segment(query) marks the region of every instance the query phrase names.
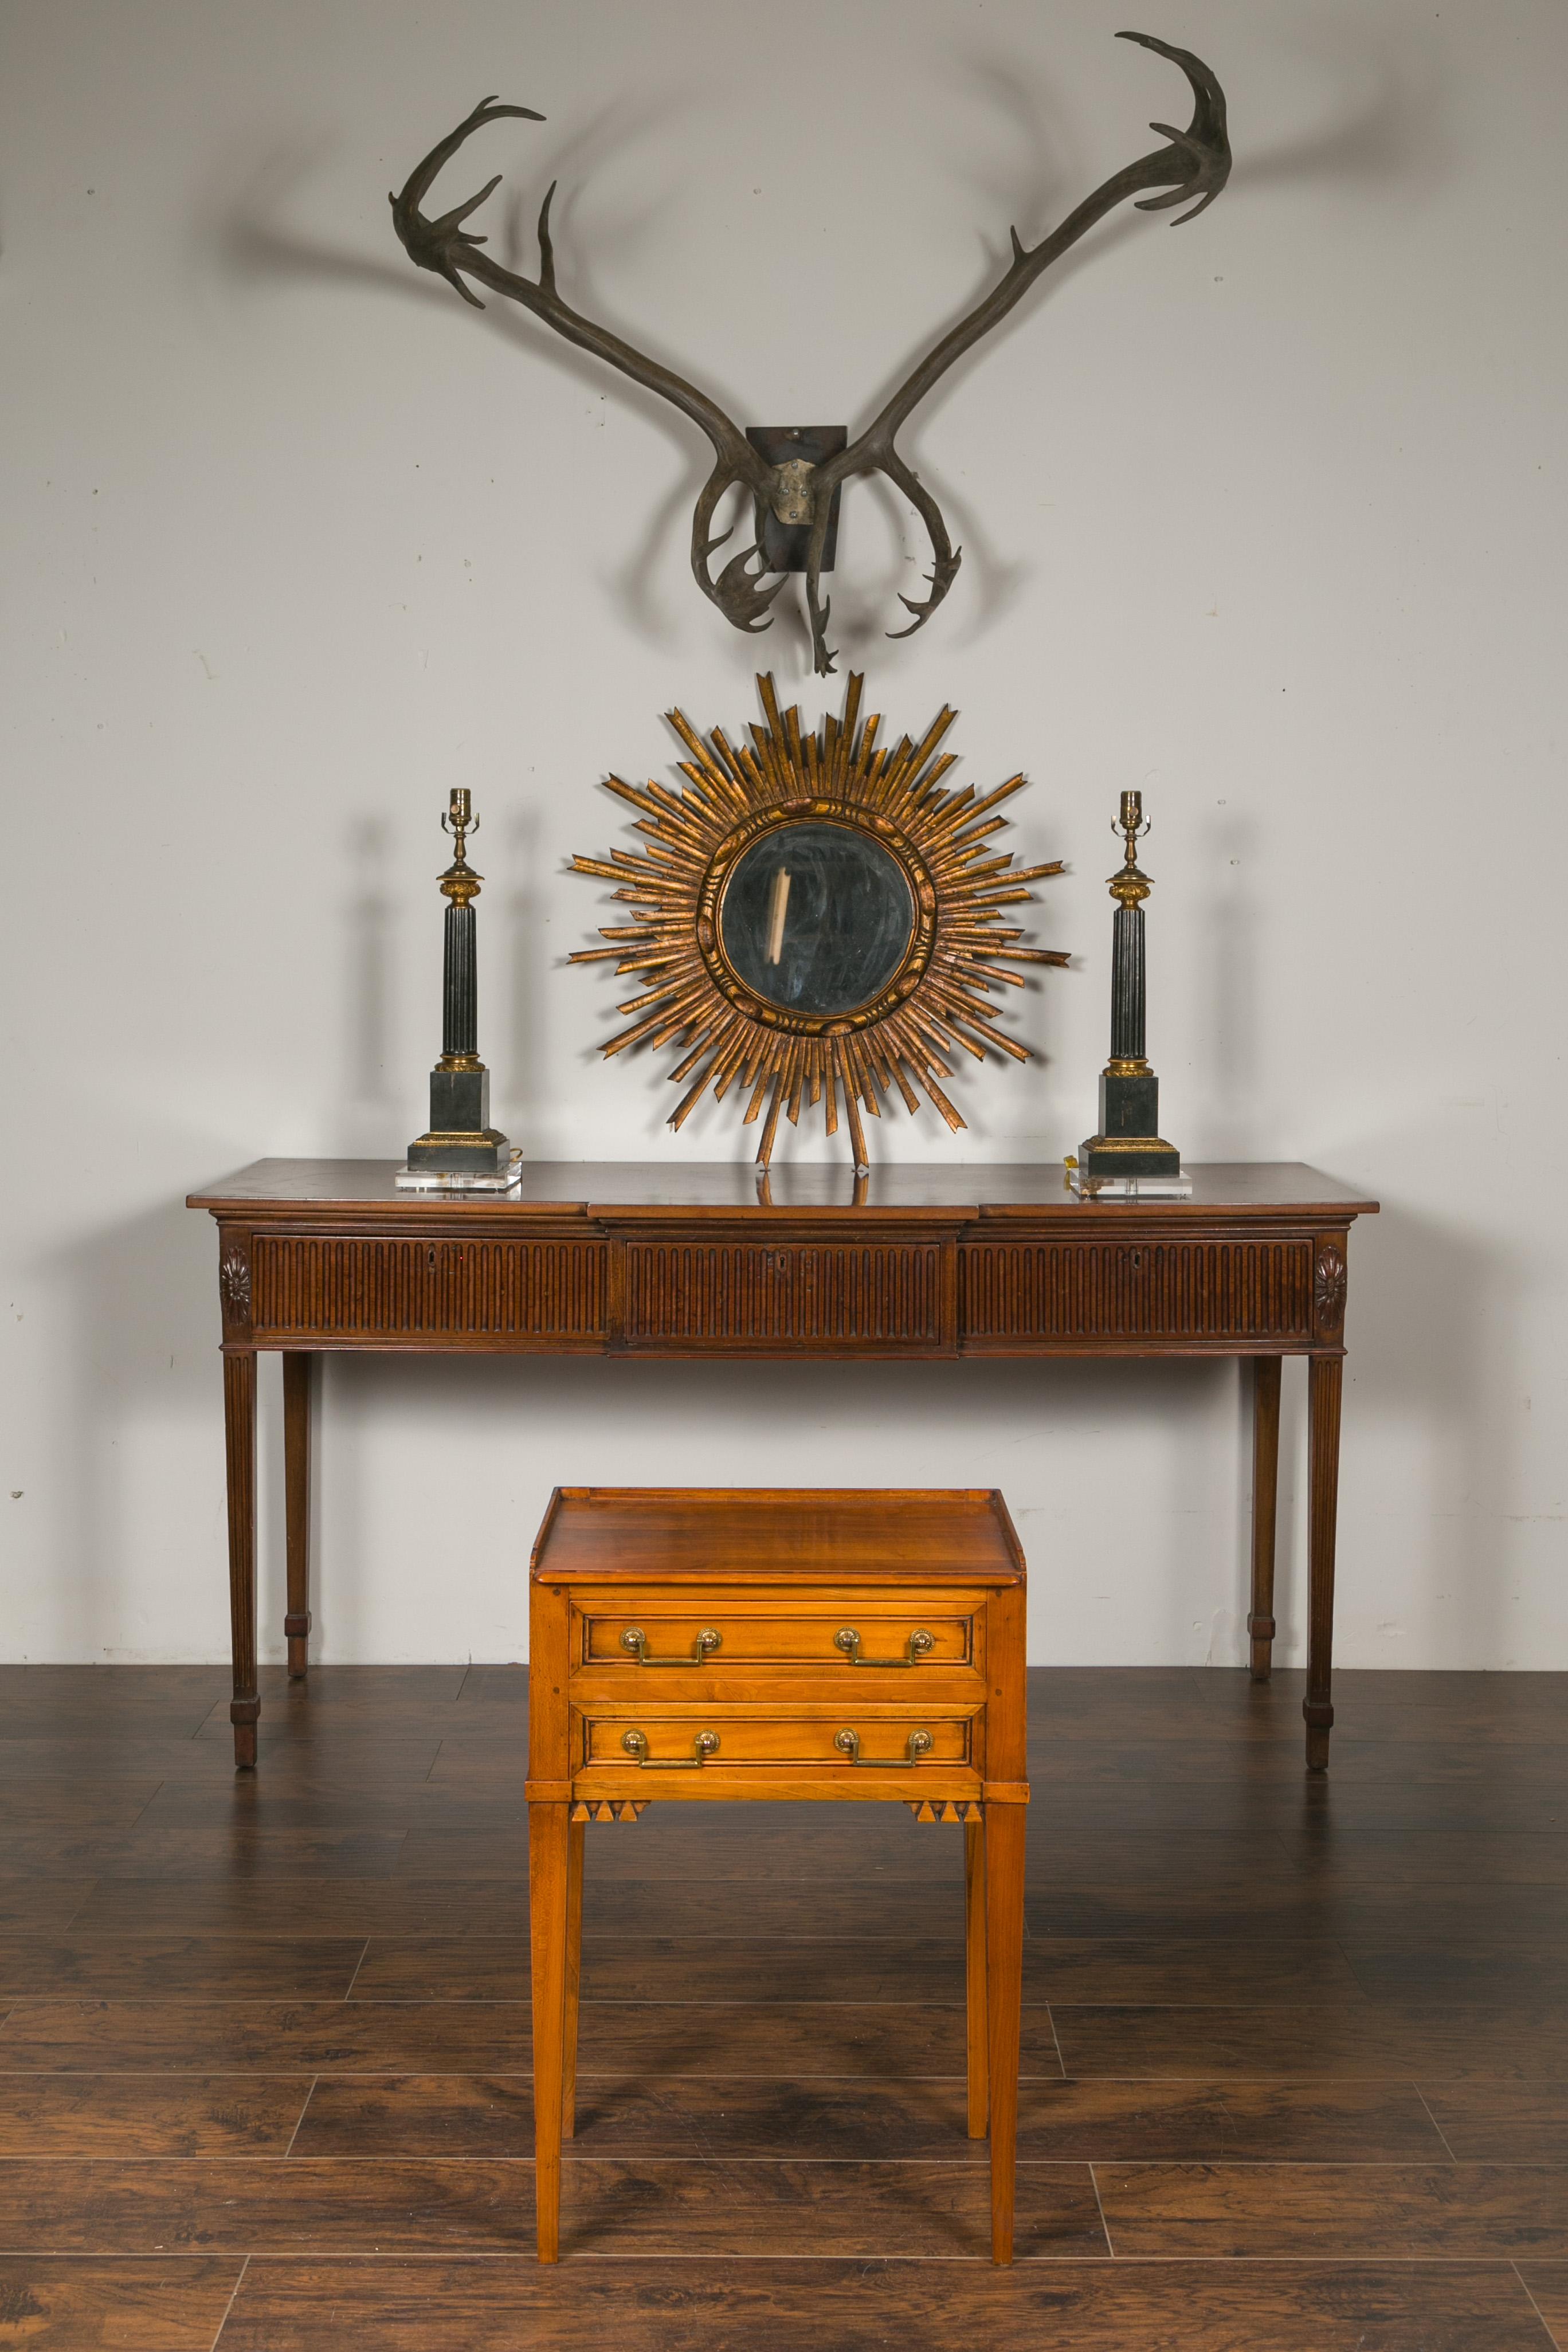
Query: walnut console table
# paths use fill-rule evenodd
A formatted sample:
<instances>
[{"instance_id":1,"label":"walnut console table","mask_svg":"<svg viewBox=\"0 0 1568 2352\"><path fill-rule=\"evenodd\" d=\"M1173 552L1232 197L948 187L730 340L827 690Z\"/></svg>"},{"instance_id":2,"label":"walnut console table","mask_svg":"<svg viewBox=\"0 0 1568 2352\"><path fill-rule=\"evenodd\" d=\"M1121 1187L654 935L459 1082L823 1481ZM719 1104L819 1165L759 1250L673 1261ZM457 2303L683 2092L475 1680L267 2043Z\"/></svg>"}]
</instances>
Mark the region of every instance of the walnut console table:
<instances>
[{"instance_id":1,"label":"walnut console table","mask_svg":"<svg viewBox=\"0 0 1568 2352\"><path fill-rule=\"evenodd\" d=\"M310 1384L314 1356L331 1350L931 1360L970 1358L1236 1356L1253 1359L1256 1404L1251 1642L1254 1676L1268 1675L1271 1645L1280 1364L1287 1354L1309 1359L1310 1655L1304 1713L1308 1769L1327 1768L1340 1420L1350 1224L1378 1204L1298 1163L1197 1167L1191 1200L1135 1204L1084 1202L1065 1192L1058 1166L888 1166L856 1183L843 1169L817 1165L777 1171L760 1194L752 1169L736 1164L531 1163L513 1195L452 1199L396 1192L392 1163L270 1160L190 1197L216 1220L223 1337L236 1764L256 1763L255 1418L257 1352L283 1355L289 1663L296 1676L307 1668Z\"/></svg>"}]
</instances>

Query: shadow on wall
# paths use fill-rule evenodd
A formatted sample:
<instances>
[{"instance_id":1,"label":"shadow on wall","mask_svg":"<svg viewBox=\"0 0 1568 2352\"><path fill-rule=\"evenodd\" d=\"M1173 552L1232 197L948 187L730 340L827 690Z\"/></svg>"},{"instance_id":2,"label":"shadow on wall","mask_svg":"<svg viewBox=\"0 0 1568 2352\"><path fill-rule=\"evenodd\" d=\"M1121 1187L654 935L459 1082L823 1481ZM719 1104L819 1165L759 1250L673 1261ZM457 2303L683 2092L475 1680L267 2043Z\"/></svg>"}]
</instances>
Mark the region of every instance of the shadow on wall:
<instances>
[{"instance_id":1,"label":"shadow on wall","mask_svg":"<svg viewBox=\"0 0 1568 2352\"><path fill-rule=\"evenodd\" d=\"M392 991L395 962L391 932L395 910L387 878L393 832L384 816L354 818L349 824L346 871L355 877L357 887L344 908L343 931L348 966L342 1074L342 1116L351 1151L381 1152L409 1115L408 1102L400 1097L389 1076L390 1041L396 1029Z\"/></svg>"},{"instance_id":2,"label":"shadow on wall","mask_svg":"<svg viewBox=\"0 0 1568 2352\"><path fill-rule=\"evenodd\" d=\"M1417 1529L1384 1517L1346 1522L1342 1485L1341 1580L1353 1577L1368 1608L1374 1609L1384 1552L1415 1543L1428 1549L1427 1591L1456 1603L1448 1621L1468 1664L1531 1664L1512 1657L1505 1611L1514 1569L1505 1549L1509 1517L1520 1490L1521 1402L1525 1386L1520 1315L1531 1276L1524 1255L1483 1246L1470 1234L1394 1205L1352 1234L1344 1454L1352 1462L1361 1429L1383 1424L1382 1444L1401 1422L1418 1435L1413 1480L1428 1502ZM1391 1642L1414 1630L1390 1622L1384 1628Z\"/></svg>"},{"instance_id":3,"label":"shadow on wall","mask_svg":"<svg viewBox=\"0 0 1568 2352\"><path fill-rule=\"evenodd\" d=\"M1032 1622L1039 1658L1082 1655L1082 1624L1113 1617L1127 1633L1125 1654L1203 1659L1211 1643L1215 1528L1228 1549L1229 1485L1222 1396L1236 1376L1230 1364L702 1362L627 1359L359 1359L335 1355L326 1368L328 1435L321 1465L323 1545L317 1624L338 1654L363 1653L397 1612L400 1640L426 1621L412 1595L449 1505L451 1465L466 1465L466 1523L475 1571L465 1596L446 1584L429 1601L436 1628L500 1615L501 1654L521 1654L527 1641L526 1558L552 1485L800 1486L1000 1486L1032 1561ZM1065 1503L1053 1465L1083 1448L1100 1449L1107 1475L1096 1493Z\"/></svg>"},{"instance_id":4,"label":"shadow on wall","mask_svg":"<svg viewBox=\"0 0 1568 2352\"><path fill-rule=\"evenodd\" d=\"M1325 121L1259 152L1242 134L1231 185L1238 190L1352 177L1428 182L1447 165L1436 51L1413 52L1406 32L1397 43L1356 12L1316 31L1314 51L1297 34L1292 84L1305 58L1326 90ZM295 143L250 166L241 185L203 194L203 219L216 218L216 261L225 278L242 287L292 280L344 285L447 309L458 331L458 297L396 253L388 224L384 259L342 250L285 227L279 216L322 161L322 147ZM681 469L607 584L626 622L646 645L668 645L674 636L656 589L667 544L695 501L711 461L704 441L659 399L501 302L489 302L483 327L600 398L612 394L666 438ZM1005 56L978 49L953 57L950 69L982 95L1027 159L1024 171L969 170L988 213L1006 203L1031 237L1065 206L1083 174L1046 159L1064 148L1063 115L1033 51ZM634 107L617 99L566 137L534 125L520 150L532 186L562 183L552 225L575 307L600 319L586 257L572 236L574 194L601 162L699 100L689 89ZM911 509L884 490L871 513L892 539L883 581L837 572L835 630L847 659L859 661L883 636L886 595L904 582L907 557L925 562L923 534ZM970 590L963 643L970 643L1019 599L1033 566L1005 560L962 499L945 484L938 491L963 549ZM1000 217L980 233L994 241L970 289L898 357L850 424L851 430L877 412L914 365L996 280L1007 258ZM1057 290L1151 225L1124 212L1050 268L998 332L1011 341ZM529 276L537 271L532 195L516 188L500 199L500 239L509 267ZM942 379L908 433L908 453L917 467L920 422L938 413L994 350L989 335ZM683 373L692 373L740 420L756 406L708 382L699 354L671 352L642 329L627 338ZM643 242L658 210L643 191L622 224L595 230L600 254ZM806 645L804 619L786 591L774 612L783 628L774 656ZM482 184L479 163L462 180L462 155L441 196ZM1028 446L1019 446L1020 468L1034 463ZM743 501L730 516L744 524Z\"/></svg>"},{"instance_id":5,"label":"shadow on wall","mask_svg":"<svg viewBox=\"0 0 1568 2352\"><path fill-rule=\"evenodd\" d=\"M69 1388L61 1412L77 1468L68 1503L60 1510L52 1574L54 1654L89 1659L105 1654L105 1627L122 1628L124 1645L135 1654L155 1657L169 1652L171 1611L189 1624L180 1592L156 1574L160 1559L177 1558L197 1523L196 1549L210 1550L212 1606L200 1619L221 1636L226 1612L226 1540L223 1487L222 1387L216 1237L210 1220L174 1202L92 1236L55 1261L68 1293ZM208 1448L205 1475L194 1493L186 1475L194 1445ZM270 1442L260 1462L260 1484L270 1488ZM269 1438L276 1401L268 1396L262 1416ZM202 1178L215 1173L205 1154L193 1169ZM226 1635L211 1654L224 1654Z\"/></svg>"}]
</instances>

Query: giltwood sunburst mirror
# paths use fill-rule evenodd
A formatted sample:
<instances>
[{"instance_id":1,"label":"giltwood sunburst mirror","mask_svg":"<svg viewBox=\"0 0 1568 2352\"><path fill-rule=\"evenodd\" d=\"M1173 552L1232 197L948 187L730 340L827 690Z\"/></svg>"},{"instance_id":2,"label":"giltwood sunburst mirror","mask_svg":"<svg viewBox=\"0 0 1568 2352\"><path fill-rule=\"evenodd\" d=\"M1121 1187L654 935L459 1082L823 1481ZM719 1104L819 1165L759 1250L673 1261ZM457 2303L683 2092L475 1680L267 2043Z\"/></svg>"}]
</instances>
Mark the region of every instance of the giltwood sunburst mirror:
<instances>
[{"instance_id":1,"label":"giltwood sunburst mirror","mask_svg":"<svg viewBox=\"0 0 1568 2352\"><path fill-rule=\"evenodd\" d=\"M803 731L797 707L780 713L772 676L757 678L766 721L739 746L716 727L705 741L679 709L668 716L686 750L683 789L605 780L637 811L647 849L573 859L575 870L612 882L634 919L601 928L607 946L577 951L572 961L610 960L647 984L617 1009L635 1019L602 1047L607 1056L642 1045L681 1049L671 1080L690 1082L668 1123L678 1130L707 1091L744 1102L745 1125L766 1114L756 1160L770 1165L780 1119L822 1103L827 1135L837 1133L841 1096L858 1175L868 1165L862 1111L875 1118L896 1091L912 1115L925 1096L953 1131L966 1124L942 1088L959 1052L984 1062L994 1050L1023 1062L1030 1050L996 1026L993 993L1024 982L1011 965L1066 965L1067 953L1027 946L1004 910L1035 899L1027 884L1061 872L1060 861L1015 870L1012 853L994 853L994 835L1009 821L995 812L1026 780L1016 774L984 796L943 784L957 756L940 750L956 714L945 706L921 739L879 748L879 717L860 718L863 677L850 675L843 717L825 716L816 735Z\"/></svg>"}]
</instances>

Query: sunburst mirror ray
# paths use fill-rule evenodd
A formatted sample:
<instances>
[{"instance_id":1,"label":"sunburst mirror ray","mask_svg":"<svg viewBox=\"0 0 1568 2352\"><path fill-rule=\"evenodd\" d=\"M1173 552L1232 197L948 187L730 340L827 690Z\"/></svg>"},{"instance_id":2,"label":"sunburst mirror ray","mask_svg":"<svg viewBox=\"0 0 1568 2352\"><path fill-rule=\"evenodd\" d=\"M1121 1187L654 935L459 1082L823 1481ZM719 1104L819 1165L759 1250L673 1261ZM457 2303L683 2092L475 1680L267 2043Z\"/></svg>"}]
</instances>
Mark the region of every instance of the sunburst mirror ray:
<instances>
[{"instance_id":1,"label":"sunburst mirror ray","mask_svg":"<svg viewBox=\"0 0 1568 2352\"><path fill-rule=\"evenodd\" d=\"M574 870L609 881L632 919L601 928L607 945L575 952L573 962L608 961L643 983L618 1009L631 1022L602 1046L607 1056L642 1046L679 1049L671 1080L689 1082L668 1123L678 1130L707 1092L744 1104L744 1124L763 1120L756 1160L770 1165L782 1116L797 1124L802 1109L822 1105L826 1134L837 1133L841 1099L858 1173L868 1166L865 1123L898 1095L912 1115L927 1099L954 1131L966 1124L943 1089L958 1055L1029 1059L1030 1050L996 1026L994 994L1025 982L1016 965L1067 965L1067 953L1028 946L1005 910L1035 900L1030 884L1061 872L1061 860L1020 869L995 845L1003 804L1026 780L1016 774L984 795L945 784L956 756L941 749L956 714L945 706L921 739L880 747L879 716L861 717L863 677L851 674L842 717L825 716L816 734L803 730L798 706L780 712L772 676L757 677L766 723L749 727L749 744L732 743L718 727L704 740L678 709L668 717L685 749L683 789L606 781L635 810L646 849L574 858Z\"/></svg>"}]
</instances>

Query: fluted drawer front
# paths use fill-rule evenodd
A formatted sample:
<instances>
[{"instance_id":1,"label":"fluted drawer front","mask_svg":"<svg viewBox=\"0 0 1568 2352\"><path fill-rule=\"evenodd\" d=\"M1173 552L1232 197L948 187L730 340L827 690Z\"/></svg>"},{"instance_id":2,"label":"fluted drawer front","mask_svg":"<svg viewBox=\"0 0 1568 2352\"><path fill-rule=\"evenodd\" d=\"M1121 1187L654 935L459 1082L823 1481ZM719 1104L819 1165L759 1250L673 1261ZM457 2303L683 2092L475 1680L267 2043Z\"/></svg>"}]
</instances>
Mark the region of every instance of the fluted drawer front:
<instances>
[{"instance_id":1,"label":"fluted drawer front","mask_svg":"<svg viewBox=\"0 0 1568 2352\"><path fill-rule=\"evenodd\" d=\"M604 1327L603 1244L571 1240L385 1240L258 1234L253 1245L254 1328L258 1335L300 1334L330 1339L398 1335L454 1341L486 1335L564 1339L597 1336Z\"/></svg>"},{"instance_id":2,"label":"fluted drawer front","mask_svg":"<svg viewBox=\"0 0 1568 2352\"><path fill-rule=\"evenodd\" d=\"M742 1242L679 1244L631 1241L626 1244L626 1341L727 1344L809 1342L938 1347L942 1341L940 1245L934 1243L864 1243L781 1244Z\"/></svg>"},{"instance_id":3,"label":"fluted drawer front","mask_svg":"<svg viewBox=\"0 0 1568 2352\"><path fill-rule=\"evenodd\" d=\"M1305 1239L1220 1242L1129 1240L968 1243L960 1249L960 1323L965 1339L1089 1339L1310 1338L1312 1251Z\"/></svg>"}]
</instances>

